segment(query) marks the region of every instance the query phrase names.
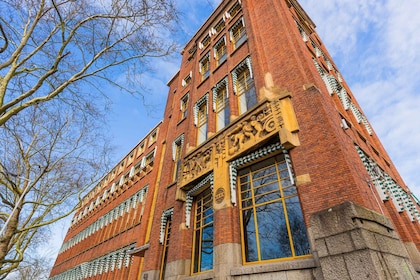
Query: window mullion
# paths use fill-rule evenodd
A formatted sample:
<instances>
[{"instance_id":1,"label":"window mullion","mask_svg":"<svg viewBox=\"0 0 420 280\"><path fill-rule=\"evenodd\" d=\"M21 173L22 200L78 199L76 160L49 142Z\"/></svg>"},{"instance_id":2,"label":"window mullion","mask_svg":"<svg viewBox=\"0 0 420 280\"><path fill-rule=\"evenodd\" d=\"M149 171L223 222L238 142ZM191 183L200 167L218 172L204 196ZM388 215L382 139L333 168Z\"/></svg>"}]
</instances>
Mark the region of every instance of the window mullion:
<instances>
[{"instance_id":1,"label":"window mullion","mask_svg":"<svg viewBox=\"0 0 420 280\"><path fill-rule=\"evenodd\" d=\"M254 192L254 187L252 170L250 168L249 175L249 181L251 194L252 200L252 207L254 218L254 227L256 232L255 237L256 235L256 242L257 246L258 260L261 261L261 254L260 245L259 230L258 223L257 210Z\"/></svg>"},{"instance_id":2,"label":"window mullion","mask_svg":"<svg viewBox=\"0 0 420 280\"><path fill-rule=\"evenodd\" d=\"M293 241L293 236L291 231L290 226L286 204L286 200L283 193L283 188L284 187L280 186L281 182L281 178L280 178L279 174L281 174L278 166L279 164L276 159L275 166L277 173L279 185L280 187L283 210L285 218L286 226L288 233L289 238L289 242L292 254L292 257L295 257L295 251ZM293 197L294 196L289 196L289 198Z\"/></svg>"}]
</instances>

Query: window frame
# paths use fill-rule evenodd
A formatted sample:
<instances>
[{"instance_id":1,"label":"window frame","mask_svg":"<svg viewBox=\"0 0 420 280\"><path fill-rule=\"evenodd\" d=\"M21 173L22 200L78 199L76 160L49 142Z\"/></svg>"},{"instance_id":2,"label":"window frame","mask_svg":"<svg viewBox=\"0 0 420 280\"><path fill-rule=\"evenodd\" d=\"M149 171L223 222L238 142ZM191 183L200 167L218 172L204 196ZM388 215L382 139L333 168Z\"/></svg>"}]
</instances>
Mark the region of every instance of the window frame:
<instances>
[{"instance_id":1,"label":"window frame","mask_svg":"<svg viewBox=\"0 0 420 280\"><path fill-rule=\"evenodd\" d=\"M194 198L195 202L193 244L192 252L191 269L191 274L197 274L213 270L214 264L214 213L213 196L211 187L207 186L203 191ZM203 245L205 243L211 243L211 250L210 256L211 260L208 265L211 267L203 267L203 256L204 252ZM203 239L206 234L207 229L211 227L211 239L207 239L207 241L203 241ZM210 206L209 208L205 208L206 206ZM210 213L207 212L209 209Z\"/></svg>"},{"instance_id":2,"label":"window frame","mask_svg":"<svg viewBox=\"0 0 420 280\"><path fill-rule=\"evenodd\" d=\"M239 13L242 9L242 7L239 1L236 2L236 3L232 5L232 6L229 10L228 12L230 17L232 17L232 18Z\"/></svg>"},{"instance_id":3,"label":"window frame","mask_svg":"<svg viewBox=\"0 0 420 280\"><path fill-rule=\"evenodd\" d=\"M182 154L184 139L184 134L182 134L174 140L172 148L172 155L174 163L173 172L173 178L172 176L173 181L176 181L178 178L181 168Z\"/></svg>"},{"instance_id":4,"label":"window frame","mask_svg":"<svg viewBox=\"0 0 420 280\"><path fill-rule=\"evenodd\" d=\"M158 136L158 128L155 129L150 133L149 138L149 146L150 146L155 143L156 143Z\"/></svg>"},{"instance_id":5,"label":"window frame","mask_svg":"<svg viewBox=\"0 0 420 280\"><path fill-rule=\"evenodd\" d=\"M218 66L222 64L227 58L227 51L226 36L224 36L215 44L214 49L214 57L216 62L216 66ZM219 52L223 49L223 53Z\"/></svg>"},{"instance_id":6,"label":"window frame","mask_svg":"<svg viewBox=\"0 0 420 280\"><path fill-rule=\"evenodd\" d=\"M161 219L160 231L159 242L163 247L160 266L159 277L160 280L163 280L165 275L166 269L167 260L169 245L170 238L172 226L172 217L174 209L170 208L162 212Z\"/></svg>"},{"instance_id":7,"label":"window frame","mask_svg":"<svg viewBox=\"0 0 420 280\"><path fill-rule=\"evenodd\" d=\"M263 158L258 161L254 161L239 169L237 175L240 219L242 254L242 260L244 264L252 264L306 258L311 256L308 236L306 226L303 220L303 215L299 198L297 193L297 189L293 179L293 175L288 164L286 156L282 153ZM281 209L275 215L282 219L282 226L286 225L287 233L287 238L290 254L284 257L268 258L262 256L262 254L272 254L272 246L260 245L266 240L259 235L264 233L267 229L262 230L259 219L264 220L263 214L273 205L275 206L281 204ZM297 213L299 221L299 225L303 225L305 229L303 236L305 242L304 246L308 253L300 255L296 254L296 243L292 240L300 237L292 234L290 218L292 211L288 211L288 206L293 204L292 199L297 200L300 212ZM248 221L252 221L251 229L253 225L254 240L250 240L253 236L249 237L245 232L248 225L244 221L244 216L248 216ZM255 178L258 173L262 173L274 167L274 173ZM280 251L274 253L280 254L284 254L281 241L277 244ZM264 207L263 213L258 216L259 207ZM275 230L281 229L280 223L275 223ZM249 256L248 252L253 252L256 251L256 256ZM278 197L275 197L276 191L275 185L277 185L278 191ZM277 177L267 184L264 180L268 180ZM248 250L248 246L253 246L254 251ZM258 180L266 185L258 185ZM268 223L263 223L265 229ZM243 178L249 177L248 181ZM269 233L274 231L270 228ZM271 200L267 200L270 196ZM277 215L281 213L284 215Z\"/></svg>"},{"instance_id":8,"label":"window frame","mask_svg":"<svg viewBox=\"0 0 420 280\"><path fill-rule=\"evenodd\" d=\"M184 87L190 85L190 84L192 80L192 71L190 71L186 77L182 80L182 86Z\"/></svg>"},{"instance_id":9,"label":"window frame","mask_svg":"<svg viewBox=\"0 0 420 280\"><path fill-rule=\"evenodd\" d=\"M197 138L196 142L198 146L199 145L207 140L208 132L208 98L209 94L207 93L199 99L194 105L194 124L197 128ZM199 113L203 113L203 109L205 114L201 114Z\"/></svg>"},{"instance_id":10,"label":"window frame","mask_svg":"<svg viewBox=\"0 0 420 280\"><path fill-rule=\"evenodd\" d=\"M226 24L225 20L222 18L214 27L213 29L215 30L215 35L219 34L224 28L225 28Z\"/></svg>"},{"instance_id":11,"label":"window frame","mask_svg":"<svg viewBox=\"0 0 420 280\"><path fill-rule=\"evenodd\" d=\"M258 98L256 92L255 85L252 72L251 61L249 57L248 57L240 63L232 72L233 85L234 91L238 98L238 107L240 115L246 112L258 103ZM240 86L241 81L243 81L243 85ZM245 77L240 77L244 75ZM243 88L243 90L240 89Z\"/></svg>"},{"instance_id":12,"label":"window frame","mask_svg":"<svg viewBox=\"0 0 420 280\"><path fill-rule=\"evenodd\" d=\"M246 29L243 17L241 17L233 24L229 31L230 35L230 39L232 42L234 50L238 48L247 40L247 36Z\"/></svg>"},{"instance_id":13,"label":"window frame","mask_svg":"<svg viewBox=\"0 0 420 280\"><path fill-rule=\"evenodd\" d=\"M213 111L215 112L216 118L216 131L218 131L222 129L227 126L230 122L230 104L229 99L228 82L228 78L226 77L213 87ZM219 107L219 102L218 102L221 95L224 97L223 107Z\"/></svg>"},{"instance_id":14,"label":"window frame","mask_svg":"<svg viewBox=\"0 0 420 280\"><path fill-rule=\"evenodd\" d=\"M209 77L210 73L210 52L207 52L200 61L199 64L199 71L201 75L201 80L203 81Z\"/></svg>"},{"instance_id":15,"label":"window frame","mask_svg":"<svg viewBox=\"0 0 420 280\"><path fill-rule=\"evenodd\" d=\"M181 97L180 102L181 120L185 119L187 117L188 113L189 94L190 93L188 93Z\"/></svg>"},{"instance_id":16,"label":"window frame","mask_svg":"<svg viewBox=\"0 0 420 280\"><path fill-rule=\"evenodd\" d=\"M204 49L208 46L209 46L211 42L211 38L210 34L206 34L206 36L200 41L199 45L200 49Z\"/></svg>"}]
</instances>

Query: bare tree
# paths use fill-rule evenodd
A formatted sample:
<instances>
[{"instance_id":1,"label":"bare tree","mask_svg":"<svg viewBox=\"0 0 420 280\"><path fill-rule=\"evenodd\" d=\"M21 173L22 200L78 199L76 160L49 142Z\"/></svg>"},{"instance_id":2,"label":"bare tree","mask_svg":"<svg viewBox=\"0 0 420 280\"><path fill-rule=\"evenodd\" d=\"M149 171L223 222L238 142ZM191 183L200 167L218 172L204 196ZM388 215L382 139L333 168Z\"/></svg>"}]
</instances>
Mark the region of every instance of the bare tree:
<instances>
[{"instance_id":1,"label":"bare tree","mask_svg":"<svg viewBox=\"0 0 420 280\"><path fill-rule=\"evenodd\" d=\"M32 252L36 255L28 257L28 260L25 259L16 270L14 273L9 275L7 279L14 280L44 280L48 279L51 268L50 260L44 256L40 256L37 252Z\"/></svg>"},{"instance_id":2,"label":"bare tree","mask_svg":"<svg viewBox=\"0 0 420 280\"><path fill-rule=\"evenodd\" d=\"M109 167L107 157L109 151L105 137L101 135L101 127L96 120L102 117L92 109L87 115L76 106L64 106L59 102L51 102L34 106L9 119L7 123L0 127L0 193L0 218L2 229L0 237L0 279L4 279L9 273L16 269L24 259L25 251L33 245L39 244L38 237L42 240L44 236L40 231L44 230L47 226L71 214L87 189L91 188L103 175Z\"/></svg>"},{"instance_id":3,"label":"bare tree","mask_svg":"<svg viewBox=\"0 0 420 280\"><path fill-rule=\"evenodd\" d=\"M168 55L175 47L166 39L170 33L172 24L177 17L172 0L17 0L2 0L0 6L0 126L5 124L12 116L27 108L59 97L67 102L81 102L80 98L86 94L92 94L102 91L104 81L132 93L136 91L119 83L118 76L124 72L135 78L144 70L149 58Z\"/></svg>"},{"instance_id":4,"label":"bare tree","mask_svg":"<svg viewBox=\"0 0 420 280\"><path fill-rule=\"evenodd\" d=\"M150 58L164 56L172 52L175 46L167 40L177 16L172 0L1 0L0 5L0 225L0 279L4 279L22 263L26 251L45 226L71 214L84 191L95 183L103 170L106 157L107 145L95 120L102 119L104 111L100 109L108 100L106 83L115 88L142 96L137 87L129 87L126 82L132 78L137 79L148 66Z\"/></svg>"}]
</instances>

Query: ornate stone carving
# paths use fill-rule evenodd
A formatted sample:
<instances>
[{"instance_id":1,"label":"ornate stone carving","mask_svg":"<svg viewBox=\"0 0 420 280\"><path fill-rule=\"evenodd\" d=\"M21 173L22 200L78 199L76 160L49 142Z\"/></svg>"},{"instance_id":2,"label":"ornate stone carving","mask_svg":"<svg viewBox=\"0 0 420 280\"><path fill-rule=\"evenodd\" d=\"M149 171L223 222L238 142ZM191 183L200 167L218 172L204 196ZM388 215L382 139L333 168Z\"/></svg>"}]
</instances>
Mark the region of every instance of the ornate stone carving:
<instances>
[{"instance_id":1,"label":"ornate stone carving","mask_svg":"<svg viewBox=\"0 0 420 280\"><path fill-rule=\"evenodd\" d=\"M180 191L186 191L192 186L187 186L201 176L215 169L222 168L224 162L229 162L251 148L278 133L280 137L281 144L286 147L294 147L290 143L297 145L298 141L292 141L293 131L298 131L297 123L290 100L290 94L288 93L276 99L263 101L257 106L250 111L241 116L220 134L213 137L206 143L196 150L187 155L183 162L182 171L182 179L178 186ZM184 200L185 195L179 195L179 200Z\"/></svg>"},{"instance_id":2,"label":"ornate stone carving","mask_svg":"<svg viewBox=\"0 0 420 280\"><path fill-rule=\"evenodd\" d=\"M217 166L219 166L219 161L221 161L225 160L226 156L226 142L224 137L215 143L215 149L214 164Z\"/></svg>"},{"instance_id":3,"label":"ornate stone carving","mask_svg":"<svg viewBox=\"0 0 420 280\"><path fill-rule=\"evenodd\" d=\"M243 120L239 123L229 132L227 136L228 150L228 155L231 156L243 150L247 147L265 138L273 132L278 130L278 125L276 120L275 120L271 106L270 107L268 102L267 104L248 118Z\"/></svg>"},{"instance_id":4,"label":"ornate stone carving","mask_svg":"<svg viewBox=\"0 0 420 280\"><path fill-rule=\"evenodd\" d=\"M183 172L182 177L182 184L185 185L185 183L190 182L196 178L207 172L213 168L212 163L212 158L213 148L211 145L207 150L201 151L195 154L191 158L187 158L184 162L182 172Z\"/></svg>"}]
</instances>

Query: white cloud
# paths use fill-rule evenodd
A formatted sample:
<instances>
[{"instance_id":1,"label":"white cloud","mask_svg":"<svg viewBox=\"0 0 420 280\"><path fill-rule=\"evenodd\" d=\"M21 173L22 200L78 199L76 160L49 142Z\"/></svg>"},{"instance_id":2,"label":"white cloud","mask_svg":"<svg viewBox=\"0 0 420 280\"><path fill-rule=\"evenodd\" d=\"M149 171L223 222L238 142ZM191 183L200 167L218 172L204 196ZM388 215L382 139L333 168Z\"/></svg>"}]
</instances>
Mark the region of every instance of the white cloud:
<instances>
[{"instance_id":1,"label":"white cloud","mask_svg":"<svg viewBox=\"0 0 420 280\"><path fill-rule=\"evenodd\" d=\"M402 176L417 196L420 197L420 91L420 80L418 76L420 66L419 37L420 20L417 14L420 9L420 0L364 0L360 1L348 0L325 0L321 1L299 0L302 5L317 26L317 30L327 47L385 147ZM128 96L117 95L117 105L118 115L113 117L114 121L111 128L115 136L115 143L120 146L116 154L116 161L128 152L163 116L163 111L156 113L154 119L142 108L141 101ZM193 1L185 0L176 0L177 5L182 11L180 31L178 42L182 46L191 38L214 8L222 0ZM143 80L147 80L147 87L153 90L150 94L152 103L156 101L165 102L168 91L165 83L178 71L180 64L180 55L171 58L153 61L156 71L142 76ZM157 110L163 110L164 105Z\"/></svg>"},{"instance_id":2,"label":"white cloud","mask_svg":"<svg viewBox=\"0 0 420 280\"><path fill-rule=\"evenodd\" d=\"M420 196L420 133L420 80L417 75L420 71L420 53L418 49L420 42L418 31L420 27L420 20L417 14L420 8L420 2L416 0L399 1L395 0L370 0L366 1L334 0L315 1L301 0L302 5L317 26L317 30L364 111L390 156L406 183L416 195Z\"/></svg>"},{"instance_id":3,"label":"white cloud","mask_svg":"<svg viewBox=\"0 0 420 280\"><path fill-rule=\"evenodd\" d=\"M420 38L417 31L420 27L420 21L416 14L420 7L420 0L367 0L363 1L345 0L326 0L322 1L300 0L301 4L317 26L317 30L360 104L396 166L406 182L416 194L420 197L420 178L419 174L420 144L420 112L418 108L420 104L420 82L417 76L420 71L420 53L418 49ZM182 10L180 34L176 34L178 42L182 46L191 38L221 0L196 1L180 0L176 4ZM144 76L148 83L147 87L155 90L151 95L151 103L160 99L166 100L167 88L165 84L179 69L181 55L177 55L165 60L154 60L156 71ZM140 105L130 104L140 110L126 122L140 119L143 113ZM157 122L155 117L149 122Z\"/></svg>"}]
</instances>

